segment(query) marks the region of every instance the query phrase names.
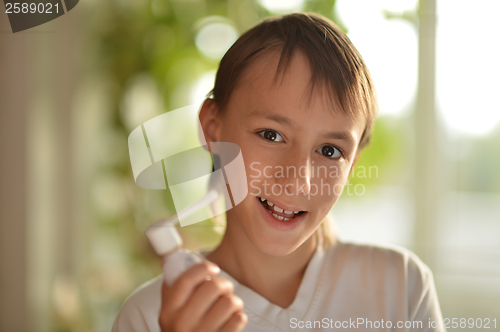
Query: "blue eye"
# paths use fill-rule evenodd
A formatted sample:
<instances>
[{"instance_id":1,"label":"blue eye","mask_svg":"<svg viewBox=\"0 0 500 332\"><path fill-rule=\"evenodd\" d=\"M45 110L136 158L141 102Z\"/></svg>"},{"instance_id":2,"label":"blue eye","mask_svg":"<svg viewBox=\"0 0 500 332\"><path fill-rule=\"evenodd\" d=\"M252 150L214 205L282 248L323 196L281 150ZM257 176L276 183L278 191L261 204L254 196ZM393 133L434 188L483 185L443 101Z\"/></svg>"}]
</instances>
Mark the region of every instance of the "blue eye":
<instances>
[{"instance_id":1,"label":"blue eye","mask_svg":"<svg viewBox=\"0 0 500 332\"><path fill-rule=\"evenodd\" d=\"M335 147L330 145L326 145L326 146L321 147L315 151L331 159L337 159L341 157L341 153L340 150Z\"/></svg>"},{"instance_id":2,"label":"blue eye","mask_svg":"<svg viewBox=\"0 0 500 332\"><path fill-rule=\"evenodd\" d=\"M283 139L281 135L277 132L273 130L263 130L259 132L259 135L263 137L265 139L270 141L279 142L283 142Z\"/></svg>"}]
</instances>

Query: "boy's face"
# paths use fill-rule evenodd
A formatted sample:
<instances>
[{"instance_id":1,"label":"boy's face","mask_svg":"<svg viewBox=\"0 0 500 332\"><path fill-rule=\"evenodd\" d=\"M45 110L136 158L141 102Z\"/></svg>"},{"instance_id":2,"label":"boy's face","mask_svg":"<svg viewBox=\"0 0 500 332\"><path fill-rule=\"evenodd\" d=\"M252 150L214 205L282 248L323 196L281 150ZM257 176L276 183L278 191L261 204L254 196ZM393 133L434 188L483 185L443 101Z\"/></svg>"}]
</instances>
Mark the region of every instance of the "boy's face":
<instances>
[{"instance_id":1,"label":"boy's face","mask_svg":"<svg viewBox=\"0 0 500 332\"><path fill-rule=\"evenodd\" d=\"M228 225L225 236L232 236L239 241L245 241L268 255L281 256L291 253L309 238L320 225L338 198L347 179L349 172L359 153L357 147L365 125L364 119L357 119L332 110L327 96L322 94L322 88L317 90L309 100L309 85L311 74L307 57L296 51L283 78L273 84L280 54L274 53L262 56L249 66L231 96L225 111L210 127L203 126L208 141L234 142L241 148L246 169L249 194L243 202L227 212ZM295 215L294 211L303 211Z\"/></svg>"}]
</instances>

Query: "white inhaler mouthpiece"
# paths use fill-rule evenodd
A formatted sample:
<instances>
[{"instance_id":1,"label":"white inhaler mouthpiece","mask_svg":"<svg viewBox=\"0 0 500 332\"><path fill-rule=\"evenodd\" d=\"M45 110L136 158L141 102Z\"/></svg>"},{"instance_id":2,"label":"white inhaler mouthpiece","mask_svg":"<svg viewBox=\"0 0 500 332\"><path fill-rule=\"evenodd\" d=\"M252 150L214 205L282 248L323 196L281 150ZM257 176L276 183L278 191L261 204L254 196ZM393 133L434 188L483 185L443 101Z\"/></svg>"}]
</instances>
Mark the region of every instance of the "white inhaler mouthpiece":
<instances>
[{"instance_id":1,"label":"white inhaler mouthpiece","mask_svg":"<svg viewBox=\"0 0 500 332\"><path fill-rule=\"evenodd\" d=\"M194 254L180 248L182 247L182 240L175 226L178 219L174 215L174 217L163 220L151 225L145 232L150 243L158 255L164 257L163 265L162 265L164 280L167 285L170 286L176 281L178 277L193 265L201 262L201 258Z\"/></svg>"},{"instance_id":2,"label":"white inhaler mouthpiece","mask_svg":"<svg viewBox=\"0 0 500 332\"><path fill-rule=\"evenodd\" d=\"M145 232L148 239L155 251L159 256L164 257L163 268L164 280L167 285L171 286L179 276L193 265L202 261L202 257L181 249L183 242L175 226L179 220L194 213L204 206L211 203L217 199L219 195L215 189L211 189L202 199L171 217L157 222L148 227Z\"/></svg>"}]
</instances>

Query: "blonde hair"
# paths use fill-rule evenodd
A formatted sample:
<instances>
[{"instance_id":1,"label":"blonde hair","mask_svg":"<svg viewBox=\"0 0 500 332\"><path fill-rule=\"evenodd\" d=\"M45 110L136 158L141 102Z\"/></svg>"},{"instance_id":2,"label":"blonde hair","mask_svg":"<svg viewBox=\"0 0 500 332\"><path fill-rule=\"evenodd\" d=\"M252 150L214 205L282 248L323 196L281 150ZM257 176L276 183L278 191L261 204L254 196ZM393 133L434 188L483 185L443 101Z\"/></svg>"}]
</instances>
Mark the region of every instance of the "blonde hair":
<instances>
[{"instance_id":1,"label":"blonde hair","mask_svg":"<svg viewBox=\"0 0 500 332\"><path fill-rule=\"evenodd\" d=\"M323 221L316 231L316 236L317 234L318 238L322 239L321 243L323 248L326 248L335 244L336 239L335 235L333 222L334 222L332 217L328 214Z\"/></svg>"}]
</instances>

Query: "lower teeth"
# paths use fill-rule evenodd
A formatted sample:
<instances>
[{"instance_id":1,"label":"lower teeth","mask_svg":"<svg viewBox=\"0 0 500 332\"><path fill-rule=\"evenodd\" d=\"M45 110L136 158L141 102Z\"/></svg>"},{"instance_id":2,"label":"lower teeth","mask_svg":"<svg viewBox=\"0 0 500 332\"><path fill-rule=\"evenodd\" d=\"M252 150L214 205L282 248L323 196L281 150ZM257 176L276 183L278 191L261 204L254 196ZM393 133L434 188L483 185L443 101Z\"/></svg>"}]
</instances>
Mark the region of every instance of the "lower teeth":
<instances>
[{"instance_id":1,"label":"lower teeth","mask_svg":"<svg viewBox=\"0 0 500 332\"><path fill-rule=\"evenodd\" d=\"M291 219L292 218L288 218L280 216L279 216L271 211L269 211L273 216L274 217L279 220L282 221L287 221Z\"/></svg>"},{"instance_id":2,"label":"lower teeth","mask_svg":"<svg viewBox=\"0 0 500 332\"><path fill-rule=\"evenodd\" d=\"M283 221L288 221L294 218L295 216L296 215L291 216L291 218L284 217L280 216L275 213L274 214L271 210L267 209L267 205L268 204L264 203L263 204L272 216L278 220Z\"/></svg>"}]
</instances>

